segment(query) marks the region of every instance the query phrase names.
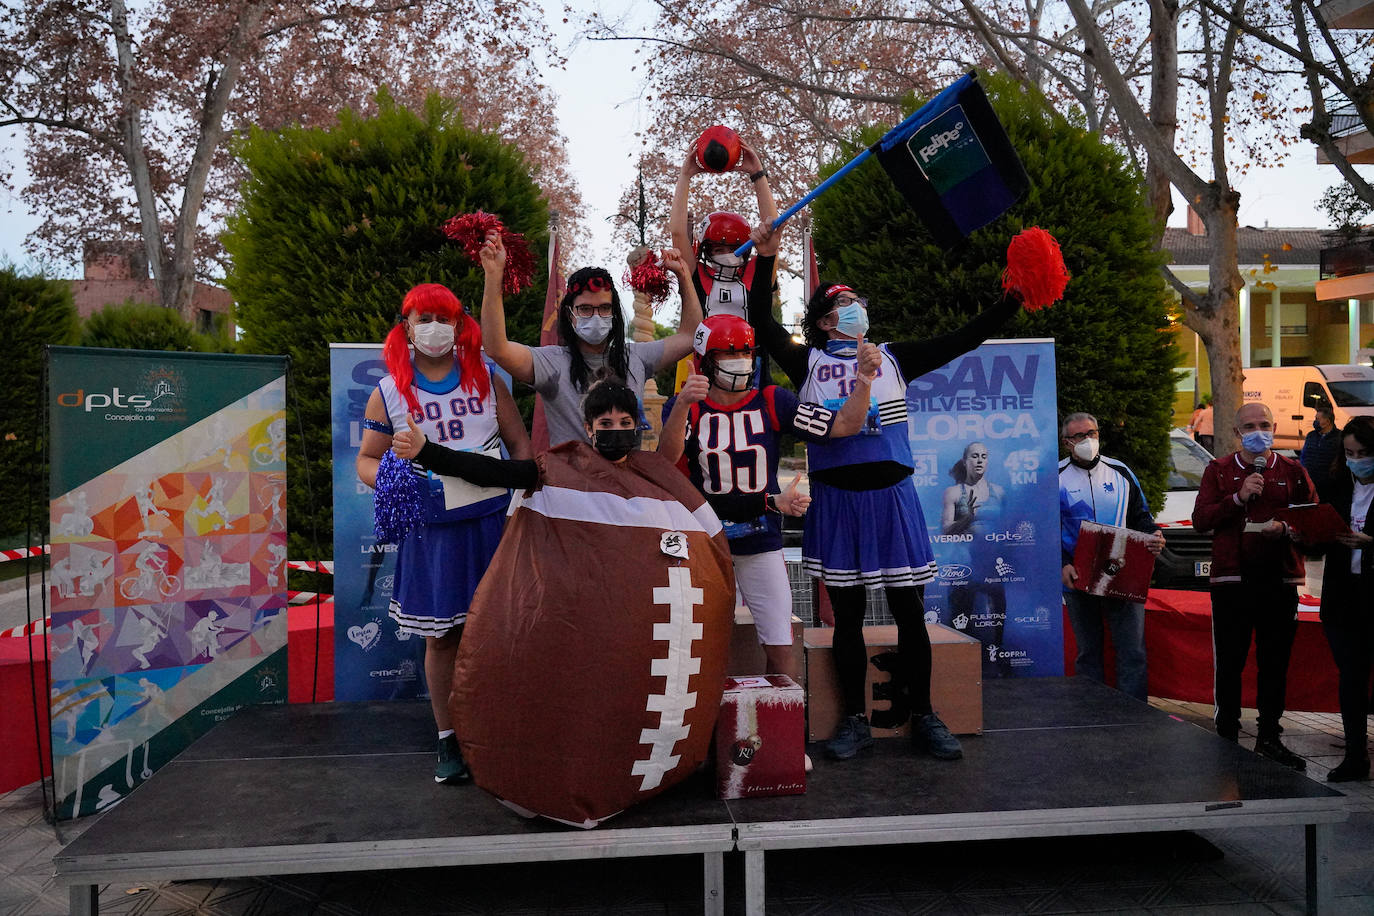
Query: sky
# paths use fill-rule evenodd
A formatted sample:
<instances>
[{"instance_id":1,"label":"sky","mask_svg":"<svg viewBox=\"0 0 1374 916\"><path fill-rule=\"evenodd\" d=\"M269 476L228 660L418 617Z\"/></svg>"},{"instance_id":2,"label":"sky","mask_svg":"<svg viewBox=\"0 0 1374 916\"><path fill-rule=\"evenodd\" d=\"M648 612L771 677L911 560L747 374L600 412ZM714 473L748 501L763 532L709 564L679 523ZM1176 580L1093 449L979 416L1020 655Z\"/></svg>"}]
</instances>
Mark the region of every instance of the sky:
<instances>
[{"instance_id":1,"label":"sky","mask_svg":"<svg viewBox=\"0 0 1374 916\"><path fill-rule=\"evenodd\" d=\"M585 206L584 221L592 235L592 248L578 262L603 264L618 276L625 255L612 244L613 218L622 189L632 180L640 143L635 133L653 113L641 103L638 83L631 72L636 60L629 42L594 42L576 39L577 21L562 23L561 0L543 0L548 19L568 57L567 68L550 78L559 96L559 122L567 141L570 166L580 185ZM1314 147L1299 142L1282 168L1255 171L1236 181L1241 195L1240 222L1252 226L1325 228L1329 221L1316 205L1323 191L1340 180L1334 167L1316 165ZM16 132L0 132L0 152L15 168L16 186L0 186L0 259L24 267L37 267L23 248L24 237L40 224L38 217L27 210L17 192L25 177ZM51 276L75 277L80 273L78 264L44 264ZM1187 214L1177 193L1171 225L1184 226ZM649 192L671 195L669 186ZM614 10L615 2L602 5Z\"/></svg>"}]
</instances>

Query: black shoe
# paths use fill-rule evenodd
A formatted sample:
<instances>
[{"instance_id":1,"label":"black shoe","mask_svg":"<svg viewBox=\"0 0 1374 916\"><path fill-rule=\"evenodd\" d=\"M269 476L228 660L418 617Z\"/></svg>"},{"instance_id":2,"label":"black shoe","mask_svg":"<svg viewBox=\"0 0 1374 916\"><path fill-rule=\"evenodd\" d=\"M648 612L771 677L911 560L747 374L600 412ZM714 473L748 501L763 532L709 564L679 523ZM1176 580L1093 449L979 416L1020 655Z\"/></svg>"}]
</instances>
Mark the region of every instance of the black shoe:
<instances>
[{"instance_id":1,"label":"black shoe","mask_svg":"<svg viewBox=\"0 0 1374 916\"><path fill-rule=\"evenodd\" d=\"M455 735L450 735L439 740L436 766L434 773L435 782L441 784L455 784L465 782L471 779L471 772L463 758Z\"/></svg>"},{"instance_id":2,"label":"black shoe","mask_svg":"<svg viewBox=\"0 0 1374 916\"><path fill-rule=\"evenodd\" d=\"M1216 734L1223 739L1234 743L1238 742L1239 731L1238 727L1227 727L1217 726L1216 730Z\"/></svg>"},{"instance_id":3,"label":"black shoe","mask_svg":"<svg viewBox=\"0 0 1374 916\"><path fill-rule=\"evenodd\" d=\"M924 751L937 759L946 760L953 760L962 758L962 749L960 743L935 713L912 717L911 734L913 745L918 749Z\"/></svg>"},{"instance_id":4,"label":"black shoe","mask_svg":"<svg viewBox=\"0 0 1374 916\"><path fill-rule=\"evenodd\" d=\"M1272 736L1258 739L1254 749L1255 753L1298 771L1305 771L1307 763L1305 759L1294 753L1283 745L1278 736Z\"/></svg>"},{"instance_id":5,"label":"black shoe","mask_svg":"<svg viewBox=\"0 0 1374 916\"><path fill-rule=\"evenodd\" d=\"M1338 766L1330 771L1327 776L1327 782L1367 781L1370 777L1370 761L1368 757L1358 758L1346 757Z\"/></svg>"},{"instance_id":6,"label":"black shoe","mask_svg":"<svg viewBox=\"0 0 1374 916\"><path fill-rule=\"evenodd\" d=\"M861 715L851 715L842 720L833 736L826 744L828 755L835 760L849 760L862 751L873 747L875 743L867 718Z\"/></svg>"}]
</instances>

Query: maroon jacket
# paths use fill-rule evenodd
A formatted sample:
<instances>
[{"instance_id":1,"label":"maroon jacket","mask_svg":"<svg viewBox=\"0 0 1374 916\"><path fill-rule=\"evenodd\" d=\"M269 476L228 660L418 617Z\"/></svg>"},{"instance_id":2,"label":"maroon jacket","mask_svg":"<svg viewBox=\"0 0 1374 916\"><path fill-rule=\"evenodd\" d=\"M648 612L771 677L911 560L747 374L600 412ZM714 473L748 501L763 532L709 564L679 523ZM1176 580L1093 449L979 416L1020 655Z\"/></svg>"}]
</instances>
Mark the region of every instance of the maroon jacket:
<instances>
[{"instance_id":1,"label":"maroon jacket","mask_svg":"<svg viewBox=\"0 0 1374 916\"><path fill-rule=\"evenodd\" d=\"M1290 505L1317 502L1316 490L1308 474L1299 462L1273 453L1264 472L1264 486L1261 492L1246 505L1239 505L1234 497L1246 477L1253 473L1253 466L1243 463L1238 452L1215 459L1205 469L1192 516L1193 527L1200 531L1212 530L1214 536L1210 582L1215 583L1234 583L1242 581L1302 584L1306 575L1303 559L1288 536L1271 537L1243 531L1246 521L1265 522L1273 519L1275 511Z\"/></svg>"}]
</instances>

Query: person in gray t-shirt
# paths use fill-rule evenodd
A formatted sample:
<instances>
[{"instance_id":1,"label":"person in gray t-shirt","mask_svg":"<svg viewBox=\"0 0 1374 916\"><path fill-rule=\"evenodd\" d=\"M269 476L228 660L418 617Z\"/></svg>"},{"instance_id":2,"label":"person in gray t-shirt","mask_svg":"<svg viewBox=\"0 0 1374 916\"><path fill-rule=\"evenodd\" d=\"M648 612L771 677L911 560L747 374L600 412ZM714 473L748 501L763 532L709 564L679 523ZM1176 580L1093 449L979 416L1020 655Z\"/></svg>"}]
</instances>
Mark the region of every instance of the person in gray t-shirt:
<instances>
[{"instance_id":1,"label":"person in gray t-shirt","mask_svg":"<svg viewBox=\"0 0 1374 916\"><path fill-rule=\"evenodd\" d=\"M682 303L678 333L660 340L640 343L625 341L625 320L613 279L602 267L585 267L571 274L559 308L558 325L562 345L532 347L508 340L501 287L506 255L498 232L490 232L480 253L485 279L481 318L482 338L487 355L515 379L530 385L542 396L551 447L576 439L586 440L581 411L581 398L594 382L607 376L622 379L641 399L645 381L662 367L675 363L692 352L693 335L703 316L687 267L675 248L661 251L662 264L676 275Z\"/></svg>"}]
</instances>

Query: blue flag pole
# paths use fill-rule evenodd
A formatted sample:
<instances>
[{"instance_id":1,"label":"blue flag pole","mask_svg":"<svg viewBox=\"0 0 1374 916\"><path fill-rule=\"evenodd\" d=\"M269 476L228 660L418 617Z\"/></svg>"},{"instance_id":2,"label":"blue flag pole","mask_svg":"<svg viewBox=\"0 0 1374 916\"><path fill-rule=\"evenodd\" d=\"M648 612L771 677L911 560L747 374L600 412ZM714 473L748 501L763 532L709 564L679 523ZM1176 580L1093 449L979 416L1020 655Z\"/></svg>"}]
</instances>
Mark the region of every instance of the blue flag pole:
<instances>
[{"instance_id":1,"label":"blue flag pole","mask_svg":"<svg viewBox=\"0 0 1374 916\"><path fill-rule=\"evenodd\" d=\"M772 222L772 228L776 229L822 193L827 190L879 149L904 139L934 112L945 107L949 98L961 91L974 81L974 74L968 73L946 88L886 133L875 143L863 151L780 215ZM742 257L752 249L754 243L750 240L735 250L735 254Z\"/></svg>"}]
</instances>

